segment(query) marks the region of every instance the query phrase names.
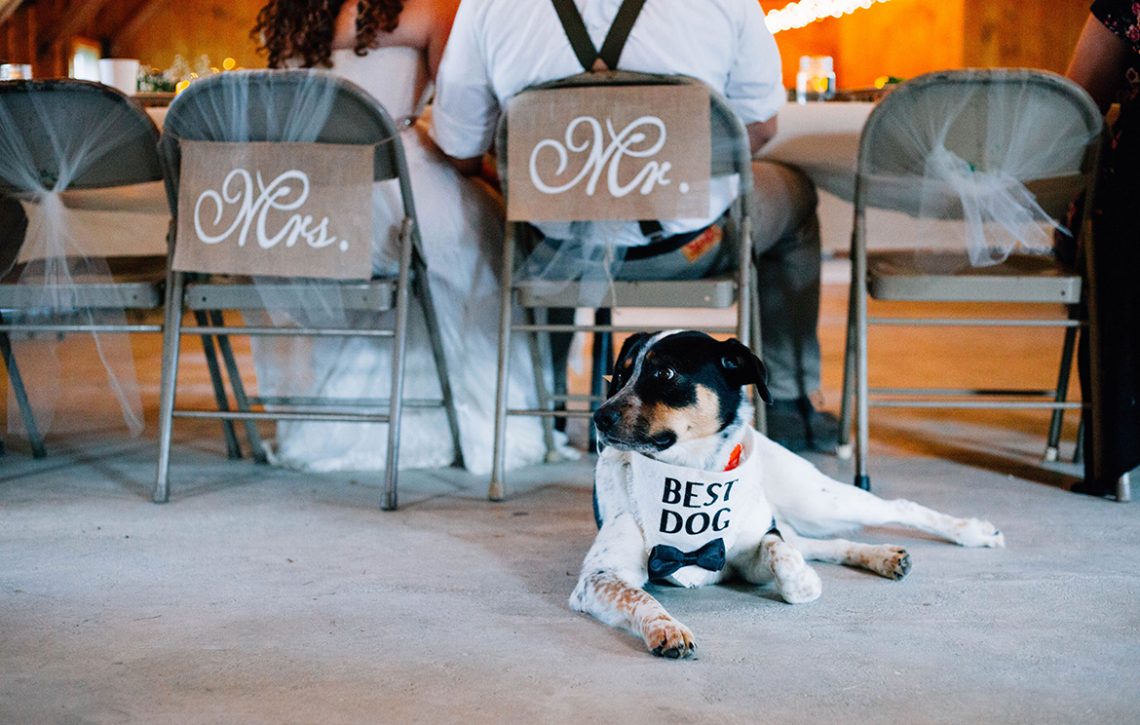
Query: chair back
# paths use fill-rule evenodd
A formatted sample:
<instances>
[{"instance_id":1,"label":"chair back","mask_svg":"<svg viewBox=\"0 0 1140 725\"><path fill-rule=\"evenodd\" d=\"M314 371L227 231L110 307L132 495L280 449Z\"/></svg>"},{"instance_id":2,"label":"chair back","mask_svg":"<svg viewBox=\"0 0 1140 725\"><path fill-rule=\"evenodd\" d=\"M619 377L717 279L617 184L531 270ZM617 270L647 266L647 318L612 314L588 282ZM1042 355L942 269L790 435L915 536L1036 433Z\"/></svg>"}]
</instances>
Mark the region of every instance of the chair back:
<instances>
[{"instance_id":1,"label":"chair back","mask_svg":"<svg viewBox=\"0 0 1140 725\"><path fill-rule=\"evenodd\" d=\"M1062 214L1070 201L1089 181L1093 155L1103 123L1098 108L1085 91L1068 79L1050 72L1025 69L990 69L935 72L907 81L885 97L870 114L861 136L858 161L858 181L863 203L925 216L920 193L924 183L953 183L957 179L986 174L1020 182L1035 194L1043 210L1054 218Z\"/></svg>"},{"instance_id":2,"label":"chair back","mask_svg":"<svg viewBox=\"0 0 1140 725\"><path fill-rule=\"evenodd\" d=\"M869 207L902 211L923 221L958 220L971 265L986 266L1003 262L1014 250L1047 254L1053 246L1051 228L1060 230L1070 202L1093 183L1103 123L1097 107L1083 89L1063 77L1044 71L1015 69L932 72L901 85L884 98L870 114L860 140L855 198L855 256L865 247L864 210ZM940 236L933 227L919 234L924 238Z\"/></svg>"},{"instance_id":3,"label":"chair back","mask_svg":"<svg viewBox=\"0 0 1140 725\"><path fill-rule=\"evenodd\" d=\"M736 173L741 175L742 184L747 184L747 191L751 190L751 173L742 173L750 168L751 156L747 133L743 125L721 94L709 88L709 103L711 152L710 157L710 175L718 176ZM640 73L621 71L583 73L534 86L524 90L518 95L558 90L604 86L619 87L654 86L683 86L704 85L698 80L684 76ZM508 185L507 170L508 113L502 113L496 131L496 150L499 177L506 195Z\"/></svg>"},{"instance_id":4,"label":"chair back","mask_svg":"<svg viewBox=\"0 0 1140 725\"><path fill-rule=\"evenodd\" d=\"M406 210L411 211L411 195L399 130L385 109L371 96L354 84L324 71L305 69L284 70L242 71L217 74L194 82L175 99L166 116L159 150L166 173L168 197L172 210L176 211L182 140L229 142L292 142L375 145L374 181L399 179Z\"/></svg>"},{"instance_id":5,"label":"chair back","mask_svg":"<svg viewBox=\"0 0 1140 725\"><path fill-rule=\"evenodd\" d=\"M412 226L412 239L418 255L419 245L412 194L399 128L378 101L354 84L325 71L308 69L226 72L194 82L174 100L166 117L160 153L166 174L168 202L177 222L179 239L194 222L178 219L182 173L183 142L222 142L263 146L267 143L365 146L372 148L372 181L395 180L400 188L404 219ZM294 255L286 268L265 267L266 249L249 248L235 258L242 261L234 270L246 274L271 274L295 277L311 269L314 277L344 277L367 278L371 269L370 254L357 243L352 259L322 253L310 259L331 268L311 268L305 258ZM371 188L359 192L368 198L360 203L336 197L345 217L371 204ZM336 167L330 169L323 152L316 151L326 183L343 183ZM217 245L208 249L220 253L222 262L213 261L208 268L228 267L226 254L238 254L235 246ZM200 252L208 247L176 248L174 265L189 264L188 249ZM362 220L356 215L358 234L370 237L372 229L360 232ZM306 245L296 245L295 251L310 251Z\"/></svg>"},{"instance_id":6,"label":"chair back","mask_svg":"<svg viewBox=\"0 0 1140 725\"><path fill-rule=\"evenodd\" d=\"M159 132L148 116L122 93L102 84L72 79L0 81L0 193L99 188L155 181L162 179L162 171L155 148Z\"/></svg>"}]
</instances>

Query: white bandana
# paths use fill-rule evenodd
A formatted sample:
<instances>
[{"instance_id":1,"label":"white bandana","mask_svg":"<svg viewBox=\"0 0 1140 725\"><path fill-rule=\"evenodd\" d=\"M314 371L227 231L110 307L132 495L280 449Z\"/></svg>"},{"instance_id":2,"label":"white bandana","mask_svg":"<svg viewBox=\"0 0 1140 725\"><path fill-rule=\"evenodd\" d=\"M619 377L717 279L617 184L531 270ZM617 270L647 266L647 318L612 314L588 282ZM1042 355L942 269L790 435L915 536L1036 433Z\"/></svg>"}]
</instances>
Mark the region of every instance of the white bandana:
<instances>
[{"instance_id":1,"label":"white bandana","mask_svg":"<svg viewBox=\"0 0 1140 725\"><path fill-rule=\"evenodd\" d=\"M730 551L739 533L758 512L766 518L771 515L757 509L757 503L764 500L759 483L758 456L754 456L753 433L749 430L742 440L740 464L731 471L708 471L663 463L637 453L631 453L630 499L645 537L647 555L656 545L667 545L686 553L695 551L717 538L723 539L725 552ZM695 587L714 580L720 573L689 565L676 570L667 580L682 586Z\"/></svg>"}]
</instances>

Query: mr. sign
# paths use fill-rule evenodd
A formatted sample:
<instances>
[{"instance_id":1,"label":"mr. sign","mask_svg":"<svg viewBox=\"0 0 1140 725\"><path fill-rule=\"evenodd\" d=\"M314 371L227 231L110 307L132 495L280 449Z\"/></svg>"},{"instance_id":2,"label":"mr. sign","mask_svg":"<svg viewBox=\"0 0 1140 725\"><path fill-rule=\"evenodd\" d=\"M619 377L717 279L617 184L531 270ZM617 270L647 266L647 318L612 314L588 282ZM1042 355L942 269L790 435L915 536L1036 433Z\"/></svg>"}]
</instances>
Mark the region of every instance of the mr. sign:
<instances>
[{"instance_id":1,"label":"mr. sign","mask_svg":"<svg viewBox=\"0 0 1140 725\"><path fill-rule=\"evenodd\" d=\"M708 189L710 173L709 98L707 87L695 85L596 86L535 90L518 95L508 104L507 171L509 186L507 216L513 220L552 221L666 219L706 216L708 209Z\"/></svg>"}]
</instances>

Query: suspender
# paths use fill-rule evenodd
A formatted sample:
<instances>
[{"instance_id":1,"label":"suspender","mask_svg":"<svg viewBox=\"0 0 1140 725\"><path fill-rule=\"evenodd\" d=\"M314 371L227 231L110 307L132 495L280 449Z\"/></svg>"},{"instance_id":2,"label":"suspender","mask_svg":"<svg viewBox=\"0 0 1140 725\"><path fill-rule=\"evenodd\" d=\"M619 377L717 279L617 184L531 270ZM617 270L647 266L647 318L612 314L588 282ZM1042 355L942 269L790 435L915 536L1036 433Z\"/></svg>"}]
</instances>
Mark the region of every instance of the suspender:
<instances>
[{"instance_id":1,"label":"suspender","mask_svg":"<svg viewBox=\"0 0 1140 725\"><path fill-rule=\"evenodd\" d=\"M605 38L600 52L594 47L580 13L572 0L552 0L560 21L574 52L585 71L616 69L624 46L646 0L623 0L621 5ZM658 220L642 220L638 222L641 234L653 243L664 237L663 227ZM594 67L599 61L603 64L602 68Z\"/></svg>"},{"instance_id":2,"label":"suspender","mask_svg":"<svg viewBox=\"0 0 1140 725\"><path fill-rule=\"evenodd\" d=\"M604 40L601 51L597 50L591 40L580 13L572 0L552 0L560 21L575 53L584 70L593 71L596 61L601 60L607 70L616 69L622 51L645 0L623 0L612 25Z\"/></svg>"}]
</instances>

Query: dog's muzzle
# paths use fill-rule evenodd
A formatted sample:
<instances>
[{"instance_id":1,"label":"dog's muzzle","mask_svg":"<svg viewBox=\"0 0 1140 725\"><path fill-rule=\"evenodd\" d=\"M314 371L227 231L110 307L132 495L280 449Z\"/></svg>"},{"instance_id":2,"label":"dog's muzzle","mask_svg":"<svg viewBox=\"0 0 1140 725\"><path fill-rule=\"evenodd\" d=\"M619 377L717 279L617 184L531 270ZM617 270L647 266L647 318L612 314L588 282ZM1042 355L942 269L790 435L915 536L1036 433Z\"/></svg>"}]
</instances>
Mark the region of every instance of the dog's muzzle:
<instances>
[{"instance_id":1,"label":"dog's muzzle","mask_svg":"<svg viewBox=\"0 0 1140 725\"><path fill-rule=\"evenodd\" d=\"M631 425L626 421L621 406L606 404L594 412L593 419L599 439L603 444L623 450L651 453L665 450L676 443L677 437L673 431L664 431L656 435L650 435L645 424L641 422Z\"/></svg>"}]
</instances>

